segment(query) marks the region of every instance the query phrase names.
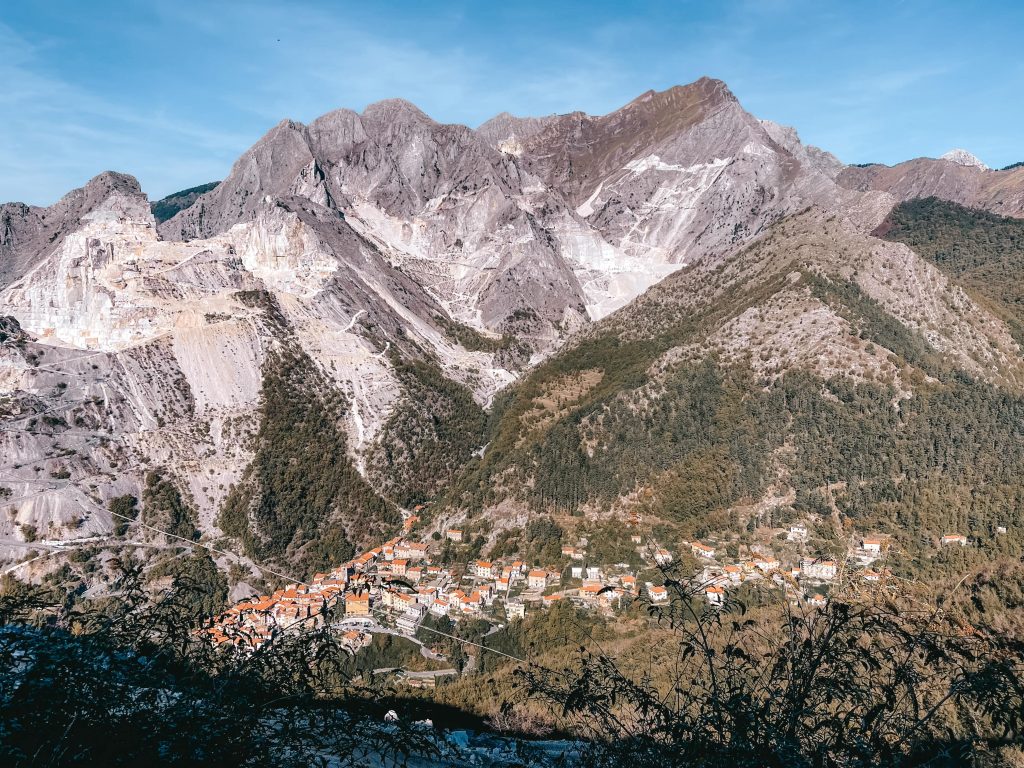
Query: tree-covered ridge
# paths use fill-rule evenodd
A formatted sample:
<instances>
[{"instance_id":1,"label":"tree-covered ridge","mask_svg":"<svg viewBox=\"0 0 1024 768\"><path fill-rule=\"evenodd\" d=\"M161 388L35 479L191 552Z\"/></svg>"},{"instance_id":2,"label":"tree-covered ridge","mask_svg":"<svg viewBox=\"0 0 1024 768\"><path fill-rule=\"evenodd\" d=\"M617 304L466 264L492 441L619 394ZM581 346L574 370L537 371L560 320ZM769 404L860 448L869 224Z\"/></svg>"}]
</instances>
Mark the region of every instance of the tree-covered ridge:
<instances>
[{"instance_id":1,"label":"tree-covered ridge","mask_svg":"<svg viewBox=\"0 0 1024 768\"><path fill-rule=\"evenodd\" d=\"M904 243L920 255L930 260L978 296L984 297L1010 326L1018 343L1024 342L1024 221L962 206L936 198L910 200L896 206L878 231L887 239Z\"/></svg>"},{"instance_id":2,"label":"tree-covered ridge","mask_svg":"<svg viewBox=\"0 0 1024 768\"><path fill-rule=\"evenodd\" d=\"M496 353L500 352L505 357L513 359L519 358L526 359L529 355L529 347L511 335L506 333L499 337L488 336L469 326L441 314L435 314L434 319L449 338L456 342L469 351L476 351Z\"/></svg>"},{"instance_id":3,"label":"tree-covered ridge","mask_svg":"<svg viewBox=\"0 0 1024 768\"><path fill-rule=\"evenodd\" d=\"M211 182L174 193L160 200L152 202L150 207L156 221L160 223L168 220L181 211L191 206L199 196L216 188L220 182Z\"/></svg>"},{"instance_id":4,"label":"tree-covered ridge","mask_svg":"<svg viewBox=\"0 0 1024 768\"><path fill-rule=\"evenodd\" d=\"M403 388L400 402L384 424L377 442L367 456L368 475L382 494L403 506L432 499L447 487L482 441L486 422L486 415L465 387L445 377L435 364L425 361L404 362L395 358L395 371Z\"/></svg>"},{"instance_id":5,"label":"tree-covered ridge","mask_svg":"<svg viewBox=\"0 0 1024 768\"><path fill-rule=\"evenodd\" d=\"M218 521L223 531L240 539L251 557L296 563L309 572L345 561L355 553L355 546L382 539L386 531L398 522L397 511L368 485L349 458L341 420L347 407L344 396L328 384L311 359L302 350L286 347L267 357L259 409L259 428L255 437L255 455L240 482L230 490Z\"/></svg>"},{"instance_id":6,"label":"tree-covered ridge","mask_svg":"<svg viewBox=\"0 0 1024 768\"><path fill-rule=\"evenodd\" d=\"M511 495L538 509L576 510L580 505L595 502L604 504L682 463L697 467L722 458L709 431L715 423L742 431L746 427L716 419L717 401L708 406L723 385L719 362L706 355L663 371L660 362L670 351L694 346L748 308L758 306L792 284L787 276L799 272L803 262L797 248L789 248L785 223L775 232L720 264L676 273L577 339L495 400L485 455L470 464L457 489L456 502L471 506L494 504ZM732 492L714 497L734 499L759 491L761 482L750 479L762 472L764 451L744 448L746 467ZM722 409L735 409L755 381L738 368L724 375L737 395ZM828 280L805 270L803 280L824 290ZM811 218L812 231L829 246L831 234ZM864 315L867 299L847 314ZM859 297L859 292L842 281L845 294ZM543 410L539 405L550 402L557 406ZM730 472L728 458L721 467ZM697 399L706 407L694 408Z\"/></svg>"}]
</instances>

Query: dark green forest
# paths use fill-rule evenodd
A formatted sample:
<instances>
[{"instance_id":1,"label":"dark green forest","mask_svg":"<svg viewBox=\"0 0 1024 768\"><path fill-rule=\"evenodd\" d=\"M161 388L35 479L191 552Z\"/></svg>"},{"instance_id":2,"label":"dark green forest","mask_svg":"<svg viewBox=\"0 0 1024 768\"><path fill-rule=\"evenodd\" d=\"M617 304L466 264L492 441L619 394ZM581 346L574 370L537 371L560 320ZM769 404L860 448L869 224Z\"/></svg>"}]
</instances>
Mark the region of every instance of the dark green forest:
<instances>
[{"instance_id":1,"label":"dark green forest","mask_svg":"<svg viewBox=\"0 0 1024 768\"><path fill-rule=\"evenodd\" d=\"M475 450L481 445L486 424L486 416L467 388L445 377L435 363L424 361L404 361L394 358L395 370L402 387L401 401L382 427L377 444L367 458L368 471L375 485L385 495L401 505L408 506L434 498L451 483Z\"/></svg>"},{"instance_id":2,"label":"dark green forest","mask_svg":"<svg viewBox=\"0 0 1024 768\"><path fill-rule=\"evenodd\" d=\"M156 469L147 473L143 496L143 521L147 524L181 537L190 538L198 537L195 512L192 506L184 497L173 479L163 469ZM126 509L134 507L134 499L130 497L112 503L111 508L125 515ZM130 498L131 504L126 503Z\"/></svg>"},{"instance_id":3,"label":"dark green forest","mask_svg":"<svg viewBox=\"0 0 1024 768\"><path fill-rule=\"evenodd\" d=\"M354 554L356 546L378 541L400 521L395 508L372 490L347 455L345 434L340 422L347 406L342 395L328 385L311 360L303 352L287 348L268 357L265 367L259 410L259 425L255 438L255 456L240 482L231 489L218 521L225 532L240 539L249 555L259 559L298 564L308 573L342 563Z\"/></svg>"}]
</instances>

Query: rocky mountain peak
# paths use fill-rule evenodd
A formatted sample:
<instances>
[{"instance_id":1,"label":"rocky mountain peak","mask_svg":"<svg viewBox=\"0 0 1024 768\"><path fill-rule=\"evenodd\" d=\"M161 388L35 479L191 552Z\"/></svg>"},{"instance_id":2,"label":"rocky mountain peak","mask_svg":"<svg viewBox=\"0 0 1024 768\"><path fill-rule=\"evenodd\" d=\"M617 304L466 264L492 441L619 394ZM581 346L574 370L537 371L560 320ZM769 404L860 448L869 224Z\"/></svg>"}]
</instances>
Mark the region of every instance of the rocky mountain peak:
<instances>
[{"instance_id":1,"label":"rocky mountain peak","mask_svg":"<svg viewBox=\"0 0 1024 768\"><path fill-rule=\"evenodd\" d=\"M372 103L365 108L362 114L364 119L382 122L417 122L431 124L435 122L415 105L405 99L397 98L391 98Z\"/></svg>"},{"instance_id":2,"label":"rocky mountain peak","mask_svg":"<svg viewBox=\"0 0 1024 768\"><path fill-rule=\"evenodd\" d=\"M787 151L833 179L842 171L845 166L839 159L830 153L813 146L803 144L795 128L779 124L769 120L759 120L761 125L772 140Z\"/></svg>"},{"instance_id":3,"label":"rocky mountain peak","mask_svg":"<svg viewBox=\"0 0 1024 768\"><path fill-rule=\"evenodd\" d=\"M163 238L169 240L185 240L208 237L224 231L239 222L252 220L267 197L274 197L287 194L305 169L313 165L314 157L309 145L306 126L291 120L283 120L273 127L236 161L227 179L214 189L200 196L194 204L160 225L159 231Z\"/></svg>"},{"instance_id":4,"label":"rocky mountain peak","mask_svg":"<svg viewBox=\"0 0 1024 768\"><path fill-rule=\"evenodd\" d=\"M100 216L115 217L153 226L154 222L147 197L143 192L139 183L132 175L109 171L100 174L92 179L82 188L77 215L82 219Z\"/></svg>"},{"instance_id":5,"label":"rocky mountain peak","mask_svg":"<svg viewBox=\"0 0 1024 768\"><path fill-rule=\"evenodd\" d=\"M18 278L58 247L66 236L80 227L84 220L102 220L129 222L150 228L155 225L148 201L137 180L128 174L106 171L91 179L83 186L71 191L50 207L40 207L11 203L0 206L0 289Z\"/></svg>"},{"instance_id":6,"label":"rocky mountain peak","mask_svg":"<svg viewBox=\"0 0 1024 768\"><path fill-rule=\"evenodd\" d=\"M349 109L338 109L324 114L310 123L306 132L309 141L315 153L320 157L333 158L342 157L349 148L368 139L359 113Z\"/></svg>"},{"instance_id":7,"label":"rocky mountain peak","mask_svg":"<svg viewBox=\"0 0 1024 768\"><path fill-rule=\"evenodd\" d=\"M697 104L710 108L728 103L738 103L738 100L723 81L705 76L690 84L674 86L662 91L649 90L618 110L642 109L649 112L658 112L685 109Z\"/></svg>"},{"instance_id":8,"label":"rocky mountain peak","mask_svg":"<svg viewBox=\"0 0 1024 768\"><path fill-rule=\"evenodd\" d=\"M498 147L503 142L513 141L521 143L529 139L540 131L557 117L553 116L543 117L518 117L507 112L502 112L483 123L476 129L476 133L488 144L493 147Z\"/></svg>"},{"instance_id":9,"label":"rocky mountain peak","mask_svg":"<svg viewBox=\"0 0 1024 768\"><path fill-rule=\"evenodd\" d=\"M978 157L964 149L955 148L942 155L939 159L945 160L965 166L978 168L984 170L988 170L988 166L983 163Z\"/></svg>"},{"instance_id":10,"label":"rocky mountain peak","mask_svg":"<svg viewBox=\"0 0 1024 768\"><path fill-rule=\"evenodd\" d=\"M122 192L131 195L143 195L140 184L136 178L128 174L112 171L105 171L90 179L82 189L87 198L106 195L114 191Z\"/></svg>"},{"instance_id":11,"label":"rocky mountain peak","mask_svg":"<svg viewBox=\"0 0 1024 768\"><path fill-rule=\"evenodd\" d=\"M148 202L137 179L130 175L112 171L106 171L92 178L82 187L71 191L52 206L40 210L40 218L44 220L62 220L73 223L92 213L114 205L123 208L125 213L148 219L141 209L148 209Z\"/></svg>"}]
</instances>

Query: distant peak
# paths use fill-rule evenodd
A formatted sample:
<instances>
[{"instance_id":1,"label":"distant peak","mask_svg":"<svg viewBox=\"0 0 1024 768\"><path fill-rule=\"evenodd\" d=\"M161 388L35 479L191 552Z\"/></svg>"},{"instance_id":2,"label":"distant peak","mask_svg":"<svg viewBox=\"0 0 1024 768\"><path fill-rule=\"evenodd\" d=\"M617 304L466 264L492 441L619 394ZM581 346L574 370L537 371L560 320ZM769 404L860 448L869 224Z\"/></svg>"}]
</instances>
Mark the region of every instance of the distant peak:
<instances>
[{"instance_id":1,"label":"distant peak","mask_svg":"<svg viewBox=\"0 0 1024 768\"><path fill-rule=\"evenodd\" d=\"M663 91L649 90L639 98L644 99L663 97L670 97L684 95L700 94L706 98L712 98L724 101L733 101L737 99L724 81L705 76L689 84L673 86Z\"/></svg>"},{"instance_id":2,"label":"distant peak","mask_svg":"<svg viewBox=\"0 0 1024 768\"><path fill-rule=\"evenodd\" d=\"M663 91L648 90L626 105L623 109L640 109L646 111L678 108L683 105L703 104L706 108L739 101L723 81L705 76L690 84L673 86Z\"/></svg>"},{"instance_id":3,"label":"distant peak","mask_svg":"<svg viewBox=\"0 0 1024 768\"><path fill-rule=\"evenodd\" d=\"M695 89L718 96L724 100L733 101L737 100L735 96L725 82L720 79L704 76L688 86L681 86L685 88Z\"/></svg>"},{"instance_id":4,"label":"distant peak","mask_svg":"<svg viewBox=\"0 0 1024 768\"><path fill-rule=\"evenodd\" d=\"M432 122L431 118L414 104L404 99L398 98L391 98L372 103L364 109L363 116L370 117L381 117L387 119L393 119L397 117L409 117L420 120Z\"/></svg>"},{"instance_id":5,"label":"distant peak","mask_svg":"<svg viewBox=\"0 0 1024 768\"><path fill-rule=\"evenodd\" d=\"M90 179L83 188L87 194L97 194L104 195L114 191L119 191L134 195L142 194L141 186L136 178L128 174L112 171L105 171Z\"/></svg>"},{"instance_id":6,"label":"distant peak","mask_svg":"<svg viewBox=\"0 0 1024 768\"><path fill-rule=\"evenodd\" d=\"M983 163L980 159L973 154L963 149L957 148L949 151L942 155L940 159L955 163L960 165L979 168L983 170L988 170L988 166Z\"/></svg>"},{"instance_id":7,"label":"distant peak","mask_svg":"<svg viewBox=\"0 0 1024 768\"><path fill-rule=\"evenodd\" d=\"M258 139L242 156L239 161L257 152L266 151L266 147L274 147L293 142L296 136L300 136L305 128L303 124L290 119L283 119L277 123Z\"/></svg>"},{"instance_id":8,"label":"distant peak","mask_svg":"<svg viewBox=\"0 0 1024 768\"><path fill-rule=\"evenodd\" d=\"M106 171L94 177L81 188L73 191L55 205L80 219L90 214L111 215L143 222L152 221L149 204L136 178L127 174L110 171Z\"/></svg>"},{"instance_id":9,"label":"distant peak","mask_svg":"<svg viewBox=\"0 0 1024 768\"><path fill-rule=\"evenodd\" d=\"M302 123L289 119L283 119L277 123L261 137L257 143L272 141L281 136L297 132L301 132L305 127Z\"/></svg>"},{"instance_id":10,"label":"distant peak","mask_svg":"<svg viewBox=\"0 0 1024 768\"><path fill-rule=\"evenodd\" d=\"M555 117L518 117L508 112L502 112L481 124L476 131L488 144L499 149L504 152L519 155L522 150L521 142L527 140L543 130ZM505 151L518 141L520 145L517 151L510 152ZM511 142L503 148L502 145L507 142Z\"/></svg>"}]
</instances>

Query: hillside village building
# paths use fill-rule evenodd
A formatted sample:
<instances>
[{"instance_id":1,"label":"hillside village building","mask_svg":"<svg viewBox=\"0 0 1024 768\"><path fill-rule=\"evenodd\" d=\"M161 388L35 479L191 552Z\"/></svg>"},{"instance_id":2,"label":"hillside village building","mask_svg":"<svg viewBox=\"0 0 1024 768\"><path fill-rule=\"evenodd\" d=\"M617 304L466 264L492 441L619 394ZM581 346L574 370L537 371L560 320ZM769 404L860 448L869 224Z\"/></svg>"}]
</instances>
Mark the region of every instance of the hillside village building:
<instances>
[{"instance_id":1,"label":"hillside village building","mask_svg":"<svg viewBox=\"0 0 1024 768\"><path fill-rule=\"evenodd\" d=\"M691 543L691 551L695 556L709 558L714 558L715 554L715 548L704 544L698 541Z\"/></svg>"},{"instance_id":2,"label":"hillside village building","mask_svg":"<svg viewBox=\"0 0 1024 768\"><path fill-rule=\"evenodd\" d=\"M549 607L562 600L564 596L556 594L546 595L541 598L542 604L545 608Z\"/></svg>"},{"instance_id":3,"label":"hillside village building","mask_svg":"<svg viewBox=\"0 0 1024 768\"><path fill-rule=\"evenodd\" d=\"M668 600L668 590L663 586L649 586L648 592L652 602L664 602Z\"/></svg>"},{"instance_id":4,"label":"hillside village building","mask_svg":"<svg viewBox=\"0 0 1024 768\"><path fill-rule=\"evenodd\" d=\"M570 546L563 546L561 550L561 554L575 560L583 560L585 557L585 551L579 548Z\"/></svg>"},{"instance_id":5,"label":"hillside village building","mask_svg":"<svg viewBox=\"0 0 1024 768\"><path fill-rule=\"evenodd\" d=\"M805 578L824 581L832 581L836 576L838 571L837 564L833 561L822 561L805 559L801 561L801 576Z\"/></svg>"},{"instance_id":6,"label":"hillside village building","mask_svg":"<svg viewBox=\"0 0 1024 768\"><path fill-rule=\"evenodd\" d=\"M532 570L528 573L527 580L527 586L532 590L544 590L547 586L547 573L542 570Z\"/></svg>"},{"instance_id":7,"label":"hillside village building","mask_svg":"<svg viewBox=\"0 0 1024 768\"><path fill-rule=\"evenodd\" d=\"M346 616L367 616L371 615L370 608L370 597L368 593L358 594L350 593L345 596L345 612Z\"/></svg>"},{"instance_id":8,"label":"hillside village building","mask_svg":"<svg viewBox=\"0 0 1024 768\"><path fill-rule=\"evenodd\" d=\"M869 538L864 538L862 541L861 548L866 552L874 554L880 554L882 549L883 543L882 539L873 537Z\"/></svg>"}]
</instances>

